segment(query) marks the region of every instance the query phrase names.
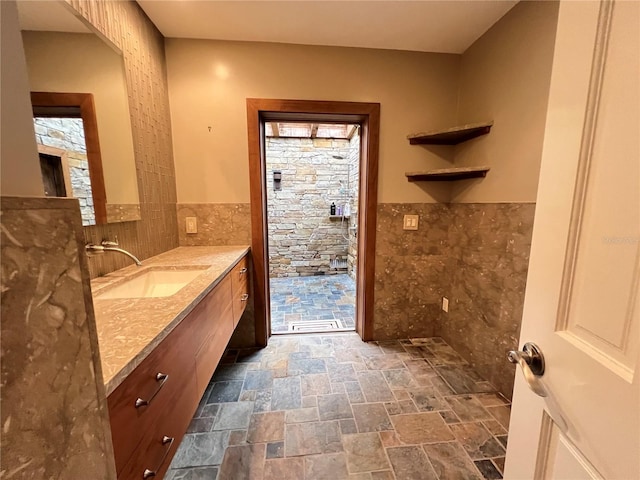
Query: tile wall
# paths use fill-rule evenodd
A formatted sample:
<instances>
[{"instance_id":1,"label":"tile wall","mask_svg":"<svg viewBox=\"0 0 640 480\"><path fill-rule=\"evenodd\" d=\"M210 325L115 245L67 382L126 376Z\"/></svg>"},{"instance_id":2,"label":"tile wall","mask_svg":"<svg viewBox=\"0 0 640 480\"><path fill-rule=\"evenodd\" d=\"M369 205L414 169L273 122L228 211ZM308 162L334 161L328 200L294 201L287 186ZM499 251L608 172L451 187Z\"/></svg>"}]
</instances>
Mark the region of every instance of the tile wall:
<instances>
[{"instance_id":1,"label":"tile wall","mask_svg":"<svg viewBox=\"0 0 640 480\"><path fill-rule=\"evenodd\" d=\"M129 100L140 205L141 220L89 227L84 230L86 242L99 242L105 238L113 240L117 235L120 245L142 259L164 252L178 246L178 233L176 213L176 186L172 147L171 132L163 36L135 2L108 2L96 0L66 0L74 9L109 40L122 50ZM129 265L130 260L121 255L105 255L91 258L89 262L90 273L93 278Z\"/></svg>"}]
</instances>

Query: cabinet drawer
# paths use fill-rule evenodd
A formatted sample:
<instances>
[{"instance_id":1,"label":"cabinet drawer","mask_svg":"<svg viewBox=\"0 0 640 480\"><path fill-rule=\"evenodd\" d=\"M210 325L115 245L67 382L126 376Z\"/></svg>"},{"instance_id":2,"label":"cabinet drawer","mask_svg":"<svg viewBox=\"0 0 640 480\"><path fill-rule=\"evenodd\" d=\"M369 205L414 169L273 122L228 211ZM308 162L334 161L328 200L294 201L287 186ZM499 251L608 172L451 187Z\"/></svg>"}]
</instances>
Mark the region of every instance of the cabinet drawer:
<instances>
[{"instance_id":1,"label":"cabinet drawer","mask_svg":"<svg viewBox=\"0 0 640 480\"><path fill-rule=\"evenodd\" d=\"M220 325L214 334L209 336L196 354L196 381L198 389L198 393L202 395L206 389L230 339L234 329L232 317L232 310L230 302L227 302L227 308L224 313L224 316L220 318Z\"/></svg>"},{"instance_id":2,"label":"cabinet drawer","mask_svg":"<svg viewBox=\"0 0 640 480\"><path fill-rule=\"evenodd\" d=\"M167 470L187 429L199 400L194 377L190 376L189 381L184 383L180 391L171 397L172 403L168 406L157 416L156 421L144 434L142 440L118 475L118 480L143 480L145 469L156 473L149 478L162 479Z\"/></svg>"},{"instance_id":3,"label":"cabinet drawer","mask_svg":"<svg viewBox=\"0 0 640 480\"><path fill-rule=\"evenodd\" d=\"M250 273L249 268L249 258L247 254L233 269L231 273L233 292L233 311L234 327L237 325L245 309L249 299L249 277Z\"/></svg>"},{"instance_id":4,"label":"cabinet drawer","mask_svg":"<svg viewBox=\"0 0 640 480\"><path fill-rule=\"evenodd\" d=\"M167 410L171 410L172 403L178 397L192 377L195 364L193 356L185 353L185 346L192 329L184 321L159 344L156 348L124 381L108 398L108 405L116 465L116 470L120 472L142 439L145 432L153 429L154 424Z\"/></svg>"},{"instance_id":5,"label":"cabinet drawer","mask_svg":"<svg viewBox=\"0 0 640 480\"><path fill-rule=\"evenodd\" d=\"M191 352L197 352L206 342L211 335L215 334L218 329L226 325L226 323L233 324L232 317L232 280L228 274L219 283L200 303L190 314L188 318L192 325L196 333L196 342L191 349Z\"/></svg>"},{"instance_id":6,"label":"cabinet drawer","mask_svg":"<svg viewBox=\"0 0 640 480\"><path fill-rule=\"evenodd\" d=\"M200 305L204 307L194 318L194 325L198 334L199 343L193 350L195 354L196 379L199 395L203 394L222 354L217 357L217 345L222 341L222 351L226 346L233 331L232 294L232 280L228 274L203 301Z\"/></svg>"}]
</instances>

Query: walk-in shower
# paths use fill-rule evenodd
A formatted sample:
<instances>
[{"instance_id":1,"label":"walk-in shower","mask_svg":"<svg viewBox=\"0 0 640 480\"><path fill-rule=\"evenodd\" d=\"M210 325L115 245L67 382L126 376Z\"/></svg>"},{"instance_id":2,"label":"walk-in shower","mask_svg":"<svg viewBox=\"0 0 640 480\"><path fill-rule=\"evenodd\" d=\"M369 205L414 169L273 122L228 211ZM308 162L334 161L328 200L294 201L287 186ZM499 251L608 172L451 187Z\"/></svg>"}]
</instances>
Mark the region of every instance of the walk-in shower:
<instances>
[{"instance_id":1,"label":"walk-in shower","mask_svg":"<svg viewBox=\"0 0 640 480\"><path fill-rule=\"evenodd\" d=\"M348 125L285 123L267 123L265 148L266 170L270 187L267 192L267 214L272 333L354 329L355 281L357 266L357 232L360 144L357 126Z\"/></svg>"}]
</instances>

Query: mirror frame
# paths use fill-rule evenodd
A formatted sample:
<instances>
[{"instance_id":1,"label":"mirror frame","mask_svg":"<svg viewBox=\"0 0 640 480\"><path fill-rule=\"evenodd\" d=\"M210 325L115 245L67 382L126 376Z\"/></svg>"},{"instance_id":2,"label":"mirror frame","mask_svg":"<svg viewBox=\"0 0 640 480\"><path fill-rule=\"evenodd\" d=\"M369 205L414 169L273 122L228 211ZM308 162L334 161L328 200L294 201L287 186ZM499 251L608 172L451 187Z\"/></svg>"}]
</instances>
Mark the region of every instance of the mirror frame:
<instances>
[{"instance_id":1,"label":"mirror frame","mask_svg":"<svg viewBox=\"0 0 640 480\"><path fill-rule=\"evenodd\" d=\"M35 109L39 107L52 108L58 107L60 110L48 115L42 115L38 112L38 117L47 116L65 118L77 118L77 115L65 114L64 108L79 108L85 135L86 152L89 169L96 225L107 224L106 193L100 148L95 107L93 95L88 93L31 92L31 100L34 117L36 116Z\"/></svg>"}]
</instances>

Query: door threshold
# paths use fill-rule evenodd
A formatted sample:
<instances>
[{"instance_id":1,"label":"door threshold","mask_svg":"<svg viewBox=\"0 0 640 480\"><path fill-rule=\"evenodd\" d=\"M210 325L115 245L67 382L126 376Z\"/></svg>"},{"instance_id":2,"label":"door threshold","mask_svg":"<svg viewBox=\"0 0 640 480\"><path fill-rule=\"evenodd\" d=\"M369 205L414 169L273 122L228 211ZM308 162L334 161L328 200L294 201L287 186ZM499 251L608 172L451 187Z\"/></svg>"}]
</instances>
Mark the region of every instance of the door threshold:
<instances>
[{"instance_id":1,"label":"door threshold","mask_svg":"<svg viewBox=\"0 0 640 480\"><path fill-rule=\"evenodd\" d=\"M272 336L290 335L292 336L310 334L319 334L336 333L355 332L355 328L334 328L332 329L321 329L310 331L299 330L275 332L273 330L271 333Z\"/></svg>"}]
</instances>

